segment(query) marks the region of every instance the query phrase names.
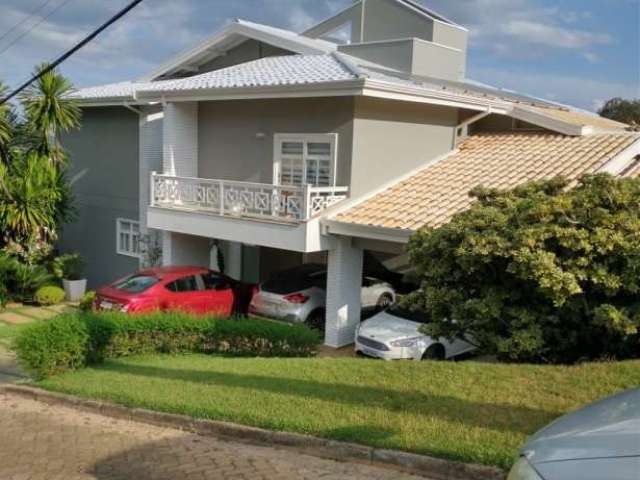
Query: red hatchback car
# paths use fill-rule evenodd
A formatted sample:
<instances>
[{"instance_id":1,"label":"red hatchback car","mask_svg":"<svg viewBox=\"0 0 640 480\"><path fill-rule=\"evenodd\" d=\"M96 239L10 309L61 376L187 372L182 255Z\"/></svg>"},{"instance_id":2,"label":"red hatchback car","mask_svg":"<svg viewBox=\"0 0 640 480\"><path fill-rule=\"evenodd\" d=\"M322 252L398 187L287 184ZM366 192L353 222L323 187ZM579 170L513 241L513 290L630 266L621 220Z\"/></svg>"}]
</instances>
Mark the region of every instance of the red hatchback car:
<instances>
[{"instance_id":1,"label":"red hatchback car","mask_svg":"<svg viewBox=\"0 0 640 480\"><path fill-rule=\"evenodd\" d=\"M198 314L206 314L213 313L221 315L244 314L247 310L253 290L252 286L244 284L222 274L202 267L177 266L146 269L121 279L108 286L98 289L94 306L96 310L132 313L145 313L155 311L181 311Z\"/></svg>"}]
</instances>

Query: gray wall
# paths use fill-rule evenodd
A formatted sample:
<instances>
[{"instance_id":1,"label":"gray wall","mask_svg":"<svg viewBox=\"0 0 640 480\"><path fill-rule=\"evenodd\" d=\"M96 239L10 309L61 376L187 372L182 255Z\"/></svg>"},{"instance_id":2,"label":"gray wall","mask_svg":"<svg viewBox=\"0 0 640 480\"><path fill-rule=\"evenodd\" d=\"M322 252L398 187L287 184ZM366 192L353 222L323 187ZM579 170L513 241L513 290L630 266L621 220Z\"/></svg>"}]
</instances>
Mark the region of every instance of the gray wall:
<instances>
[{"instance_id":1,"label":"gray wall","mask_svg":"<svg viewBox=\"0 0 640 480\"><path fill-rule=\"evenodd\" d=\"M211 61L206 63L199 67L198 73L203 73L224 68L262 58L266 57L288 55L293 54L290 51L273 46L256 40L250 39L231 49L224 55L218 57Z\"/></svg>"},{"instance_id":2,"label":"gray wall","mask_svg":"<svg viewBox=\"0 0 640 480\"><path fill-rule=\"evenodd\" d=\"M273 142L275 133L338 133L338 160L337 185L348 185L351 161L354 101L352 97L252 100L213 102L201 102L199 106L199 155L198 176L208 178L268 183L273 182ZM258 133L265 135L260 138L256 137Z\"/></svg>"},{"instance_id":3,"label":"gray wall","mask_svg":"<svg viewBox=\"0 0 640 480\"><path fill-rule=\"evenodd\" d=\"M356 101L354 128L353 155L351 177L351 196L360 196L418 167L428 161L446 153L452 149L454 131L458 120L458 109L423 104L359 97Z\"/></svg>"},{"instance_id":4,"label":"gray wall","mask_svg":"<svg viewBox=\"0 0 640 480\"><path fill-rule=\"evenodd\" d=\"M384 0L367 0L365 5L364 24L364 42L393 39L414 37L426 40L432 40L433 36L433 21L419 14L413 12L395 2Z\"/></svg>"},{"instance_id":5,"label":"gray wall","mask_svg":"<svg viewBox=\"0 0 640 480\"><path fill-rule=\"evenodd\" d=\"M122 107L83 108L82 128L64 136L63 143L70 156L70 168L69 177L72 184L78 216L74 222L64 227L60 241L60 249L64 252L78 252L86 259L89 288L94 288L109 282L124 274L137 270L139 262L136 258L116 254L116 217L138 220L138 115Z\"/></svg>"}]
</instances>

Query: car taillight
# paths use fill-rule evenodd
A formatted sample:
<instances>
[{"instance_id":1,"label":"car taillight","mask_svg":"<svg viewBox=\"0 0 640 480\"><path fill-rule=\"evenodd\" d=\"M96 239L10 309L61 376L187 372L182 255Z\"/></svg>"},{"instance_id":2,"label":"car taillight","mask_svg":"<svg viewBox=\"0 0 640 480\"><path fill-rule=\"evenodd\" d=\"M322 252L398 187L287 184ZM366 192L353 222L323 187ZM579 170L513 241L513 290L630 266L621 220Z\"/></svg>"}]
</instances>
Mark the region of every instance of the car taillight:
<instances>
[{"instance_id":1,"label":"car taillight","mask_svg":"<svg viewBox=\"0 0 640 480\"><path fill-rule=\"evenodd\" d=\"M284 300L290 303L301 304L306 303L309 299L309 297L303 294L299 293L295 293L295 294L288 295L284 297Z\"/></svg>"}]
</instances>

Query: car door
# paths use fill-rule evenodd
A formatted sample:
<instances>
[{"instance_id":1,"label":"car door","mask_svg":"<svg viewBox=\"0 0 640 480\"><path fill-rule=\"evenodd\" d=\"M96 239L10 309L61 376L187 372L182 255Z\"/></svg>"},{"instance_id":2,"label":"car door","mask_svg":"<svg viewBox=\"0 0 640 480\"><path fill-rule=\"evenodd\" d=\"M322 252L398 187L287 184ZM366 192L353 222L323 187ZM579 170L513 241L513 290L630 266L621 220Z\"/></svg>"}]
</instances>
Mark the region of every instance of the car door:
<instances>
[{"instance_id":1,"label":"car door","mask_svg":"<svg viewBox=\"0 0 640 480\"><path fill-rule=\"evenodd\" d=\"M183 311L189 313L199 314L206 313L205 307L206 303L205 297L207 294L202 287L202 280L195 275L187 275L173 281L166 285L166 289L170 292L166 302L166 309Z\"/></svg>"},{"instance_id":2,"label":"car door","mask_svg":"<svg viewBox=\"0 0 640 480\"><path fill-rule=\"evenodd\" d=\"M221 315L228 316L234 313L235 303L235 292L231 283L227 277L215 272L211 271L200 276L203 287L203 308L206 313L213 313Z\"/></svg>"}]
</instances>

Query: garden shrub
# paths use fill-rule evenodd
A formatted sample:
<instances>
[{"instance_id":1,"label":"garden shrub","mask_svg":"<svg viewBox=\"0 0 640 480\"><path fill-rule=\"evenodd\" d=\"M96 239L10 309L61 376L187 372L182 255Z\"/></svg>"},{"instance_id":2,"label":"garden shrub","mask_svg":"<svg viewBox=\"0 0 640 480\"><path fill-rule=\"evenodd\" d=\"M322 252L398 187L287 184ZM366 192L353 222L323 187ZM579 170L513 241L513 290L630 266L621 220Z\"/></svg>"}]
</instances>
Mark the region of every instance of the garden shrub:
<instances>
[{"instance_id":1,"label":"garden shrub","mask_svg":"<svg viewBox=\"0 0 640 480\"><path fill-rule=\"evenodd\" d=\"M320 340L319 334L305 326L281 324L264 320L253 320L192 315L181 313L158 313L138 315L128 315L120 313L83 312L63 315L48 322L30 327L17 342L18 357L28 370L40 377L52 375L63 371L101 362L106 359L142 354L165 353L173 354L192 353L226 354L235 356L296 357L312 356ZM72 329L73 333L66 344L58 337L59 332ZM66 356L63 352L65 347L71 349Z\"/></svg>"},{"instance_id":2,"label":"garden shrub","mask_svg":"<svg viewBox=\"0 0 640 480\"><path fill-rule=\"evenodd\" d=\"M79 303L79 309L86 312L92 310L96 297L96 291L87 291L82 297Z\"/></svg>"},{"instance_id":3,"label":"garden shrub","mask_svg":"<svg viewBox=\"0 0 640 480\"><path fill-rule=\"evenodd\" d=\"M212 351L240 356L283 357L290 357L311 356L315 348L321 341L318 332L303 325L292 325L262 320L248 319L239 319L234 321L224 320L217 322L212 333Z\"/></svg>"},{"instance_id":4,"label":"garden shrub","mask_svg":"<svg viewBox=\"0 0 640 480\"><path fill-rule=\"evenodd\" d=\"M40 265L29 265L20 263L16 263L12 276L9 280L9 291L13 293L18 300L27 302L33 300L35 292L40 288L48 284L53 280L46 268Z\"/></svg>"},{"instance_id":5,"label":"garden shrub","mask_svg":"<svg viewBox=\"0 0 640 480\"><path fill-rule=\"evenodd\" d=\"M55 305L59 304L63 302L65 297L65 293L64 290L57 286L50 285L39 288L36 292L34 296L35 301L42 306Z\"/></svg>"},{"instance_id":6,"label":"garden shrub","mask_svg":"<svg viewBox=\"0 0 640 480\"><path fill-rule=\"evenodd\" d=\"M406 299L406 306L425 312L432 322L423 327L424 332L436 337L473 337L484 351L512 361L569 363L587 359L640 357L640 179L617 179L605 174L583 176L575 187L561 178L527 184L508 191L477 188L470 194L477 200L470 209L454 216L450 222L436 229L423 228L411 237L408 250L421 282L421 288Z\"/></svg>"},{"instance_id":7,"label":"garden shrub","mask_svg":"<svg viewBox=\"0 0 640 480\"><path fill-rule=\"evenodd\" d=\"M80 280L84 278L85 262L79 254L74 253L72 254L64 254L54 259L52 263L52 270L57 279L74 280Z\"/></svg>"},{"instance_id":8,"label":"garden shrub","mask_svg":"<svg viewBox=\"0 0 640 480\"><path fill-rule=\"evenodd\" d=\"M89 335L86 324L81 317L73 314L64 314L51 321L32 324L25 328L16 339L15 345L20 364L37 379L43 378L85 366L87 362L87 358L89 342Z\"/></svg>"}]
</instances>

